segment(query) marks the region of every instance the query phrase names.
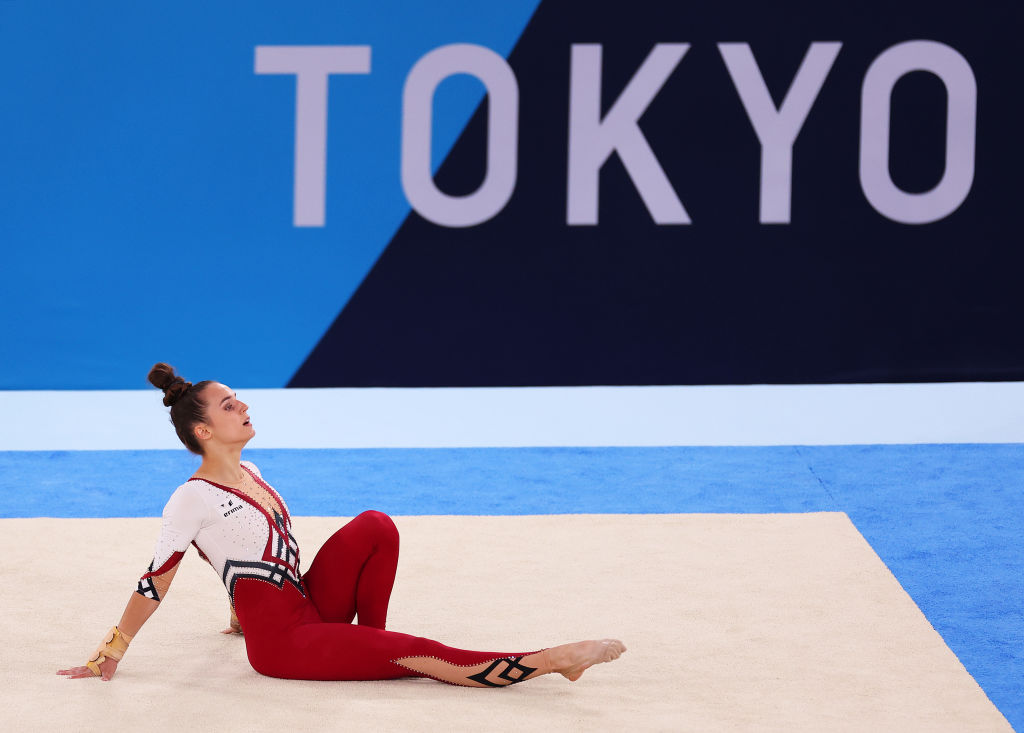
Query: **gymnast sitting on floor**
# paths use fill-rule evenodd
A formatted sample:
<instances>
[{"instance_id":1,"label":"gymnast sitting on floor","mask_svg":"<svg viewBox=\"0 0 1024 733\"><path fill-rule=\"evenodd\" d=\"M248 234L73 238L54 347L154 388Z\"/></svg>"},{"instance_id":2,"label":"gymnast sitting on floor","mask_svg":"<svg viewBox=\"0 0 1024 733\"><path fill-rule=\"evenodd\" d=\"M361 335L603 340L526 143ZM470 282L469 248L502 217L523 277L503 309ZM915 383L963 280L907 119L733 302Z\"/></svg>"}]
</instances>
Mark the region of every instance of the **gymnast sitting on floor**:
<instances>
[{"instance_id":1,"label":"gymnast sitting on floor","mask_svg":"<svg viewBox=\"0 0 1024 733\"><path fill-rule=\"evenodd\" d=\"M430 640L384 629L397 566L399 542L396 526L385 513L365 511L329 537L305 573L300 572L299 548L291 532L291 518L283 498L265 481L255 465L240 458L242 449L255 434L247 408L227 386L210 380L192 384L179 377L169 365L158 362L149 373L149 381L162 391L178 436L189 450L203 457L199 470L173 493L165 507L154 557L117 625L111 629L86 665L58 671L72 678L98 677L110 681L130 642L166 594L188 545L193 544L224 581L232 611L229 632L243 634L250 665L262 675L292 679L333 680L379 680L416 676L471 687L501 687L556 672L575 682L589 666L617 659L626 649L617 639L583 641L530 652L486 652L458 649Z\"/></svg>"}]
</instances>

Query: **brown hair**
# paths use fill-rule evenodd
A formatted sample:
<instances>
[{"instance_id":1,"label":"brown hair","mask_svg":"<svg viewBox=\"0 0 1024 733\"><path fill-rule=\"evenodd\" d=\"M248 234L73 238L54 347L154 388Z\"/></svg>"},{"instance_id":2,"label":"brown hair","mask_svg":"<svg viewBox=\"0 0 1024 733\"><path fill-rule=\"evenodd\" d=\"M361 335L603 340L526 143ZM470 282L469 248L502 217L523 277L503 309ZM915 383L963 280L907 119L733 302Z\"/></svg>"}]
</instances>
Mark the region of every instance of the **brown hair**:
<instances>
[{"instance_id":1,"label":"brown hair","mask_svg":"<svg viewBox=\"0 0 1024 733\"><path fill-rule=\"evenodd\" d=\"M168 364L161 362L153 366L148 375L148 381L156 387L164 391L163 405L171 407L170 418L179 438L188 450L198 455L203 455L202 447L194 433L194 426L206 421L206 404L201 398L201 392L213 381L207 380L194 385L176 374L174 368Z\"/></svg>"}]
</instances>

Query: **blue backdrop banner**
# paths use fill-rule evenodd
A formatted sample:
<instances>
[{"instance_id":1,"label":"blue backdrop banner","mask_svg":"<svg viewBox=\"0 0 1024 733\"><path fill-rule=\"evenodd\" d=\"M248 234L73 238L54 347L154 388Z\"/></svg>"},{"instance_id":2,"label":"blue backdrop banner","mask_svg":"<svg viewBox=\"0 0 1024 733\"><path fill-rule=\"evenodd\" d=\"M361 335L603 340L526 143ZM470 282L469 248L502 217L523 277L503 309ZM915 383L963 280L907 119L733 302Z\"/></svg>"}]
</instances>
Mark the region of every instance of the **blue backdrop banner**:
<instances>
[{"instance_id":1,"label":"blue backdrop banner","mask_svg":"<svg viewBox=\"0 0 1024 733\"><path fill-rule=\"evenodd\" d=\"M1016 122L1020 118L1018 37L1023 13L1016 3L866 2L855 6L808 2L705 4L515 0L483 4L451 0L300 3L177 3L173 9L112 0L88 3L0 1L0 229L6 277L0 295L0 389L140 388L153 361L168 360L193 379L210 376L239 387L822 383L1024 379L1024 345L1008 337L1024 316L1015 192L1024 162Z\"/></svg>"}]
</instances>

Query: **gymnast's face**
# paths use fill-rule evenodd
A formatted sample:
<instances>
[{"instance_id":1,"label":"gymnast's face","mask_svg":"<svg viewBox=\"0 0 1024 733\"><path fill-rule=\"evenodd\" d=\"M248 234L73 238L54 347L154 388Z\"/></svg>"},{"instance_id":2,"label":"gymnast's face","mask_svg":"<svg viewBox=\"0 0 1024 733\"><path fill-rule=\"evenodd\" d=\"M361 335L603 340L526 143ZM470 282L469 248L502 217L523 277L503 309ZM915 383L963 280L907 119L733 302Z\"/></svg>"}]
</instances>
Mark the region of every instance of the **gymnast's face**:
<instances>
[{"instance_id":1,"label":"gymnast's face","mask_svg":"<svg viewBox=\"0 0 1024 733\"><path fill-rule=\"evenodd\" d=\"M204 447L204 451L217 445L231 446L244 445L256 434L248 415L248 405L240 400L232 389L220 383L209 384L203 391L202 398L206 404L206 421L196 427L196 434Z\"/></svg>"}]
</instances>

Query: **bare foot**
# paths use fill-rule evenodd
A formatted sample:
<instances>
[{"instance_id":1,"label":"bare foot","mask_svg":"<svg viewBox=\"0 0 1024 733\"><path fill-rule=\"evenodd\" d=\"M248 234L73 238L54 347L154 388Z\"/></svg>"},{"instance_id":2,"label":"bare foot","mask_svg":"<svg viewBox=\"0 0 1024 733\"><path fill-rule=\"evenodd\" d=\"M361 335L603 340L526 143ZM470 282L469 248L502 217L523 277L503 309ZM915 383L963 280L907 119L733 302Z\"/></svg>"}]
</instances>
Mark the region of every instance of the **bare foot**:
<instances>
[{"instance_id":1,"label":"bare foot","mask_svg":"<svg viewBox=\"0 0 1024 733\"><path fill-rule=\"evenodd\" d=\"M548 650L553 671L561 674L570 681L577 681L586 669L595 664L613 661L626 651L626 647L621 641L612 639L575 642L555 647Z\"/></svg>"}]
</instances>

